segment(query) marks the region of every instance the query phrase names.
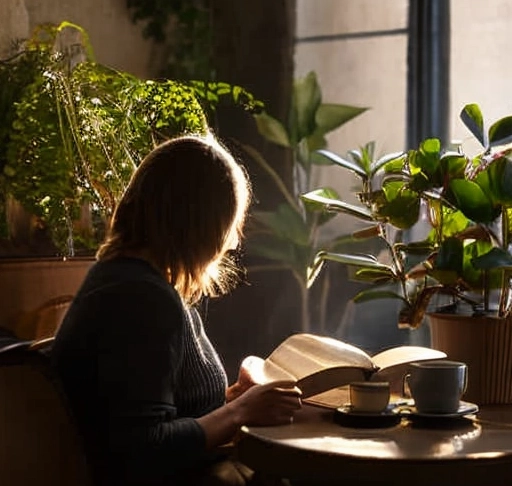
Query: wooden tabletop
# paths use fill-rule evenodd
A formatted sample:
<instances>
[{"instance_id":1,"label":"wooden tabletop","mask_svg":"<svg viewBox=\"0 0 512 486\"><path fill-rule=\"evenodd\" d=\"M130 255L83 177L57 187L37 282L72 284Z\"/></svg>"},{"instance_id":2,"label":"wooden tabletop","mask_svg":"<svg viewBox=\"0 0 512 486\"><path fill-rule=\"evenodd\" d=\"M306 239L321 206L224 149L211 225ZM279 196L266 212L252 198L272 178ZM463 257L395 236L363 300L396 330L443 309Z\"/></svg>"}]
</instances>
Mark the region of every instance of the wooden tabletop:
<instances>
[{"instance_id":1,"label":"wooden tabletop","mask_svg":"<svg viewBox=\"0 0 512 486\"><path fill-rule=\"evenodd\" d=\"M413 421L403 418L397 425L381 428L365 428L339 425L334 419L334 411L307 405L297 413L293 424L277 427L243 427L237 447L240 460L252 468L281 477L303 481L307 484L346 484L349 480L359 484L428 485L499 486L512 484L512 406L483 407L477 414L451 421Z\"/></svg>"}]
</instances>

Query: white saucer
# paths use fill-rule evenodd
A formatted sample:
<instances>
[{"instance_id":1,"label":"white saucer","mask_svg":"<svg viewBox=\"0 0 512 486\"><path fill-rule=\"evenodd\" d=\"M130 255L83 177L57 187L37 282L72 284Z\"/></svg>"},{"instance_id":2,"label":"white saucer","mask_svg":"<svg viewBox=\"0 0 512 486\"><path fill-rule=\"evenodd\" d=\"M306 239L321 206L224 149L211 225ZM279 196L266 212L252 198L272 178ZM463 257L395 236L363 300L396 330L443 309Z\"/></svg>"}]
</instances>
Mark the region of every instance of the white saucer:
<instances>
[{"instance_id":1,"label":"white saucer","mask_svg":"<svg viewBox=\"0 0 512 486\"><path fill-rule=\"evenodd\" d=\"M477 413L479 409L478 405L468 402L461 401L459 407L457 411L453 413L422 413L416 410L414 406L401 407L400 412L403 416L408 416L424 418L457 418L462 417L466 415Z\"/></svg>"}]
</instances>

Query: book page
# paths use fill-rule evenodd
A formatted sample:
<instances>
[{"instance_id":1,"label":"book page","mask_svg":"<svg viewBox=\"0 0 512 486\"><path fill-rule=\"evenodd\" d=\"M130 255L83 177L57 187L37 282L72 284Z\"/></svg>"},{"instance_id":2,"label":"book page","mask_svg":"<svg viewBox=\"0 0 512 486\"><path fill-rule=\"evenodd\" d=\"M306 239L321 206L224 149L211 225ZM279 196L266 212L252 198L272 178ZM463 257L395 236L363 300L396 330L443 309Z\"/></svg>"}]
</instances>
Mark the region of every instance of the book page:
<instances>
[{"instance_id":1,"label":"book page","mask_svg":"<svg viewBox=\"0 0 512 486\"><path fill-rule=\"evenodd\" d=\"M372 357L373 363L381 370L395 366L416 361L445 358L447 356L444 352L429 348L420 346L400 346L380 352Z\"/></svg>"},{"instance_id":2,"label":"book page","mask_svg":"<svg viewBox=\"0 0 512 486\"><path fill-rule=\"evenodd\" d=\"M298 381L325 369L345 367L373 370L375 367L369 355L362 350L354 346L336 339L324 336L319 336L303 333L290 336L275 349L266 360L268 362L292 376Z\"/></svg>"},{"instance_id":3,"label":"book page","mask_svg":"<svg viewBox=\"0 0 512 486\"><path fill-rule=\"evenodd\" d=\"M243 361L241 365L249 374L254 383L259 384L263 384L281 380L297 381L295 377L286 371L280 368L273 363L256 356L248 356Z\"/></svg>"},{"instance_id":4,"label":"book page","mask_svg":"<svg viewBox=\"0 0 512 486\"><path fill-rule=\"evenodd\" d=\"M402 387L403 378L407 370L407 365L412 362L424 360L447 358L444 352L425 347L415 346L401 346L399 347L390 349L382 352L373 357L374 362L379 366L380 370L371 377L371 381L386 381L390 382L392 391L398 392Z\"/></svg>"}]
</instances>

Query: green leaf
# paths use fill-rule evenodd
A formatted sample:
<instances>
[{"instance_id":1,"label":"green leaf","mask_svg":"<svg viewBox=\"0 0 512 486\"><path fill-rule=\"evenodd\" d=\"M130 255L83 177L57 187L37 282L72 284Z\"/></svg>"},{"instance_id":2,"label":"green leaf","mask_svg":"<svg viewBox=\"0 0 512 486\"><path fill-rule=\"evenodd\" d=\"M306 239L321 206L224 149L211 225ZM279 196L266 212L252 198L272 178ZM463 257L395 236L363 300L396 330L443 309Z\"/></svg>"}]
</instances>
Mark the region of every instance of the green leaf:
<instances>
[{"instance_id":1,"label":"green leaf","mask_svg":"<svg viewBox=\"0 0 512 486\"><path fill-rule=\"evenodd\" d=\"M512 205L512 160L508 157L501 157L494 160L487 166L485 170L479 173L475 181L495 204L505 205L508 206Z\"/></svg>"},{"instance_id":2,"label":"green leaf","mask_svg":"<svg viewBox=\"0 0 512 486\"><path fill-rule=\"evenodd\" d=\"M319 218L318 223L320 225L324 224L331 219L336 216L336 212L325 211L325 204L320 203L316 200L306 198L302 198L306 211L311 212L322 212ZM334 189L328 187L324 187L313 191L308 194L313 194L318 195L323 198L335 200L339 200L339 196L338 192Z\"/></svg>"},{"instance_id":3,"label":"green leaf","mask_svg":"<svg viewBox=\"0 0 512 486\"><path fill-rule=\"evenodd\" d=\"M323 260L327 260L352 266L357 266L376 269L379 269L393 273L393 269L389 266L378 262L374 256L370 255L340 254L340 253L327 252L323 251L318 253L317 257Z\"/></svg>"},{"instance_id":4,"label":"green leaf","mask_svg":"<svg viewBox=\"0 0 512 486\"><path fill-rule=\"evenodd\" d=\"M301 139L306 138L313 134L316 128L316 112L321 103L321 90L317 80L316 72L311 71L306 76L295 81L294 86L292 100L292 111L290 133L294 133L295 137L291 143L298 143Z\"/></svg>"},{"instance_id":5,"label":"green leaf","mask_svg":"<svg viewBox=\"0 0 512 486\"><path fill-rule=\"evenodd\" d=\"M512 269L512 256L506 251L500 248L494 247L487 253L471 260L472 265L476 268L482 270L489 270L498 268L505 269Z\"/></svg>"},{"instance_id":6,"label":"green leaf","mask_svg":"<svg viewBox=\"0 0 512 486\"><path fill-rule=\"evenodd\" d=\"M489 128L488 137L488 143L489 147L494 147L506 144L512 142L512 116L507 116L497 121Z\"/></svg>"},{"instance_id":7,"label":"green leaf","mask_svg":"<svg viewBox=\"0 0 512 486\"><path fill-rule=\"evenodd\" d=\"M467 104L460 113L460 117L463 122L484 148L487 146L487 141L485 137L483 120L483 116L479 106L476 104Z\"/></svg>"},{"instance_id":8,"label":"green leaf","mask_svg":"<svg viewBox=\"0 0 512 486\"><path fill-rule=\"evenodd\" d=\"M384 269L380 268L359 268L355 273L355 278L359 281L371 283L376 284L380 284L385 283L396 280L394 272L389 268Z\"/></svg>"},{"instance_id":9,"label":"green leaf","mask_svg":"<svg viewBox=\"0 0 512 486\"><path fill-rule=\"evenodd\" d=\"M368 178L368 175L364 169L359 165L355 162L345 159L334 153L328 150L319 150L318 153L325 157L329 160L334 164L349 170L364 179Z\"/></svg>"},{"instance_id":10,"label":"green leaf","mask_svg":"<svg viewBox=\"0 0 512 486\"><path fill-rule=\"evenodd\" d=\"M395 153L391 153L384 156L375 161L370 164L370 176L373 177L379 170L387 167L392 165L401 169L402 169L406 156L405 152L397 152Z\"/></svg>"},{"instance_id":11,"label":"green leaf","mask_svg":"<svg viewBox=\"0 0 512 486\"><path fill-rule=\"evenodd\" d=\"M256 122L257 128L260 134L268 140L278 145L285 147L290 147L290 141L286 130L281 122L264 112L253 115Z\"/></svg>"},{"instance_id":12,"label":"green leaf","mask_svg":"<svg viewBox=\"0 0 512 486\"><path fill-rule=\"evenodd\" d=\"M391 224L400 229L407 229L411 227L418 221L420 208L420 198L417 192L409 190L404 182L396 181L386 183L383 187L383 189L387 202L378 208L379 215L388 219Z\"/></svg>"},{"instance_id":13,"label":"green leaf","mask_svg":"<svg viewBox=\"0 0 512 486\"><path fill-rule=\"evenodd\" d=\"M441 145L439 139L433 138L422 140L419 148L416 152L416 156L414 158L410 158L410 162L411 166L418 168L425 174L429 176L433 175L438 170L440 157Z\"/></svg>"},{"instance_id":14,"label":"green leaf","mask_svg":"<svg viewBox=\"0 0 512 486\"><path fill-rule=\"evenodd\" d=\"M466 157L462 155L448 154L442 156L440 160L440 168L441 174L439 178L442 181L457 178L465 178L465 170L468 163Z\"/></svg>"},{"instance_id":15,"label":"green leaf","mask_svg":"<svg viewBox=\"0 0 512 486\"><path fill-rule=\"evenodd\" d=\"M442 242L435 259L434 266L436 270L448 270L456 272L456 273L461 275L463 263L463 242L457 238L451 237Z\"/></svg>"},{"instance_id":16,"label":"green leaf","mask_svg":"<svg viewBox=\"0 0 512 486\"><path fill-rule=\"evenodd\" d=\"M476 222L485 223L489 223L495 220L499 213L493 204L478 184L472 181L460 179L455 179L450 182L449 188L451 197L455 199L457 207L466 217Z\"/></svg>"},{"instance_id":17,"label":"green leaf","mask_svg":"<svg viewBox=\"0 0 512 486\"><path fill-rule=\"evenodd\" d=\"M319 194L317 191L312 191L306 194L301 195L300 198L305 202L311 204L315 204L323 206L324 210L341 212L346 213L366 221L372 221L374 220L372 212L368 208L349 204L337 199L332 199L322 195L322 189Z\"/></svg>"},{"instance_id":18,"label":"green leaf","mask_svg":"<svg viewBox=\"0 0 512 486\"><path fill-rule=\"evenodd\" d=\"M324 104L319 105L315 115L316 127L315 133L318 132L323 135L338 128L366 111L369 108L364 108L340 104Z\"/></svg>"},{"instance_id":19,"label":"green leaf","mask_svg":"<svg viewBox=\"0 0 512 486\"><path fill-rule=\"evenodd\" d=\"M397 299L403 302L408 302L402 296L395 292L390 291L378 290L366 290L358 293L352 300L357 303L367 302L369 301L381 299Z\"/></svg>"}]
</instances>

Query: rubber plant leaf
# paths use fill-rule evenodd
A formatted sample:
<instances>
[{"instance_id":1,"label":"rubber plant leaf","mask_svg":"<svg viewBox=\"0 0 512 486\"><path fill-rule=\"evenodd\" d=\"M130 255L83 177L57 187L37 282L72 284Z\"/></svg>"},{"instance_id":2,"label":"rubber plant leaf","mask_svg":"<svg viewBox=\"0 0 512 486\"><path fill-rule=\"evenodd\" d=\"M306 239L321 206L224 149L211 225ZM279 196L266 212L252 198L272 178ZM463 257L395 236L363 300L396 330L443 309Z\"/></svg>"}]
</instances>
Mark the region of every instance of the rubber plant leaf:
<instances>
[{"instance_id":1,"label":"rubber plant leaf","mask_svg":"<svg viewBox=\"0 0 512 486\"><path fill-rule=\"evenodd\" d=\"M370 166L370 176L375 175L377 171L388 166L392 164L396 164L401 167L403 166L403 162L406 156L405 152L397 152L395 153L388 154L373 162Z\"/></svg>"},{"instance_id":2,"label":"rubber plant leaf","mask_svg":"<svg viewBox=\"0 0 512 486\"><path fill-rule=\"evenodd\" d=\"M328 159L334 164L349 170L364 179L368 179L368 175L364 169L364 168L355 162L345 159L334 153L328 150L325 149L317 151Z\"/></svg>"},{"instance_id":3,"label":"rubber plant leaf","mask_svg":"<svg viewBox=\"0 0 512 486\"><path fill-rule=\"evenodd\" d=\"M462 121L472 134L473 134L483 147L487 147L487 143L486 136L484 130L483 116L479 106L476 104L468 104L461 110L460 117Z\"/></svg>"},{"instance_id":4,"label":"rubber plant leaf","mask_svg":"<svg viewBox=\"0 0 512 486\"><path fill-rule=\"evenodd\" d=\"M316 255L311 266L308 269L307 275L308 275L307 279L308 287L311 286L320 272L324 264L327 260L351 266L378 269L384 272L388 271L393 275L393 270L390 266L379 263L373 255L353 255L336 253L324 251L320 251Z\"/></svg>"},{"instance_id":5,"label":"rubber plant leaf","mask_svg":"<svg viewBox=\"0 0 512 486\"><path fill-rule=\"evenodd\" d=\"M459 179L455 179L450 182L449 188L450 194L450 199L454 198L457 207L465 216L473 221L480 223L489 223L494 221L498 215L499 211L477 183L469 180Z\"/></svg>"},{"instance_id":6,"label":"rubber plant leaf","mask_svg":"<svg viewBox=\"0 0 512 486\"><path fill-rule=\"evenodd\" d=\"M332 199L316 193L316 191L312 191L302 195L299 197L305 202L312 204L322 205L324 210L331 211L341 212L349 214L363 220L373 222L374 220L372 213L369 209L365 207L352 205L336 199Z\"/></svg>"},{"instance_id":7,"label":"rubber plant leaf","mask_svg":"<svg viewBox=\"0 0 512 486\"><path fill-rule=\"evenodd\" d=\"M439 139L435 138L429 138L421 142L418 150L416 153L416 157L410 159L411 165L418 168L431 179L438 172L441 154L441 144ZM432 180L432 185L439 185L440 181Z\"/></svg>"},{"instance_id":8,"label":"rubber plant leaf","mask_svg":"<svg viewBox=\"0 0 512 486\"><path fill-rule=\"evenodd\" d=\"M325 206L323 203L319 203L317 200L308 198L302 198L305 208L307 212L321 212L317 223L321 225L334 218L338 214L335 212L325 210ZM325 199L334 200L339 200L339 195L337 191L332 188L324 187L313 191L308 194L314 194L319 196Z\"/></svg>"},{"instance_id":9,"label":"rubber plant leaf","mask_svg":"<svg viewBox=\"0 0 512 486\"><path fill-rule=\"evenodd\" d=\"M483 270L487 270L499 268L503 268L512 269L512 256L506 251L498 247L494 247L487 253L471 260L471 262L475 268Z\"/></svg>"},{"instance_id":10,"label":"rubber plant leaf","mask_svg":"<svg viewBox=\"0 0 512 486\"><path fill-rule=\"evenodd\" d=\"M361 303L381 299L397 299L403 302L407 301L399 294L395 292L390 291L378 290L366 290L358 293L352 300L357 303Z\"/></svg>"},{"instance_id":11,"label":"rubber plant leaf","mask_svg":"<svg viewBox=\"0 0 512 486\"><path fill-rule=\"evenodd\" d=\"M358 280L375 284L381 284L390 282L396 280L395 273L389 268L375 268L361 268L357 270L354 274L354 278Z\"/></svg>"},{"instance_id":12,"label":"rubber plant leaf","mask_svg":"<svg viewBox=\"0 0 512 486\"><path fill-rule=\"evenodd\" d=\"M392 268L389 266L378 262L374 256L370 255L347 254L335 253L322 251L317 253L315 259L319 259L332 261L353 266L357 266L371 268L386 270L387 269L392 271Z\"/></svg>"},{"instance_id":13,"label":"rubber plant leaf","mask_svg":"<svg viewBox=\"0 0 512 486\"><path fill-rule=\"evenodd\" d=\"M439 163L440 177L438 178L442 181L457 178L464 178L467 162L466 158L462 155L455 154L451 153L442 156Z\"/></svg>"},{"instance_id":14,"label":"rubber plant leaf","mask_svg":"<svg viewBox=\"0 0 512 486\"><path fill-rule=\"evenodd\" d=\"M493 161L492 161L484 171L478 174L476 181L482 188L485 192L491 196L494 203L508 206L512 205L512 160L508 157L501 157Z\"/></svg>"},{"instance_id":15,"label":"rubber plant leaf","mask_svg":"<svg viewBox=\"0 0 512 486\"><path fill-rule=\"evenodd\" d=\"M512 116L507 116L497 121L489 128L488 137L488 143L489 147L494 147L504 145L512 142Z\"/></svg>"},{"instance_id":16,"label":"rubber plant leaf","mask_svg":"<svg viewBox=\"0 0 512 486\"><path fill-rule=\"evenodd\" d=\"M407 229L411 227L418 221L420 208L420 197L417 193L406 188L404 183L395 181L386 184L383 188L386 198L386 204L379 208L379 215L388 219L391 224L400 229Z\"/></svg>"}]
</instances>

